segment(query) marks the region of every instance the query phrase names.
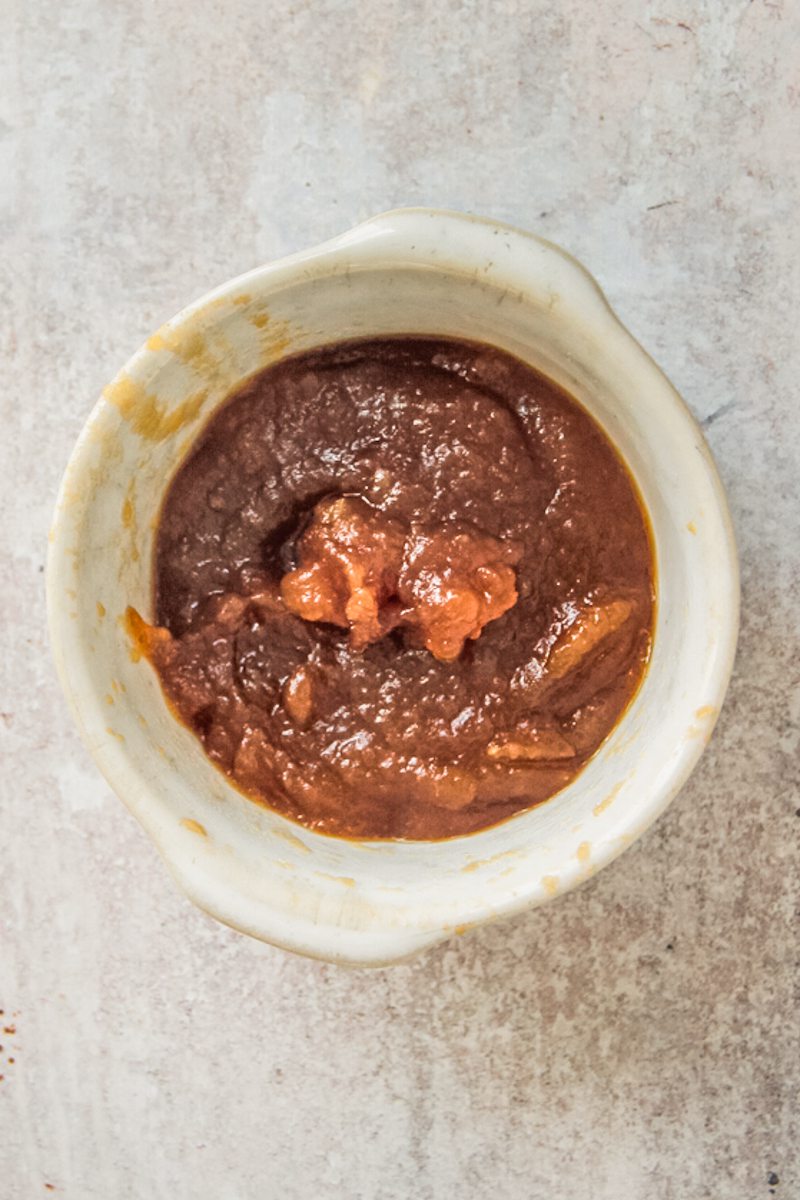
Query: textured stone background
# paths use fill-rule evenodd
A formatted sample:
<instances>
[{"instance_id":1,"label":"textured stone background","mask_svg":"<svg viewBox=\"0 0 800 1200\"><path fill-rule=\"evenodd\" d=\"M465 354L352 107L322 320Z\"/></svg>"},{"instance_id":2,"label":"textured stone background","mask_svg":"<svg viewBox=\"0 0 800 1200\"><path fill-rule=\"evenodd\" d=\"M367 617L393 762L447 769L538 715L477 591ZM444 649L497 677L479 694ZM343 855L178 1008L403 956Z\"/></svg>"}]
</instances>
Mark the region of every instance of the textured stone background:
<instances>
[{"instance_id":1,"label":"textured stone background","mask_svg":"<svg viewBox=\"0 0 800 1200\"><path fill-rule=\"evenodd\" d=\"M603 0L279 3L275 0L10 1L3 10L0 128L0 320L2 432L2 872L0 884L0 1197L17 1200L53 1193L74 1200L316 1200L320 1198L511 1200L744 1200L800 1196L797 894L800 532L797 308L800 301L800 8L789 0ZM568 246L594 270L624 319L669 373L705 425L729 490L742 553L744 616L737 672L717 734L690 784L656 827L600 877L552 906L449 943L406 967L351 973L292 958L210 923L177 894L149 842L98 776L67 717L48 657L41 584L46 535L58 477L95 395L137 345L186 301L258 262L310 244L388 206L419 202L480 212L530 227Z\"/></svg>"}]
</instances>

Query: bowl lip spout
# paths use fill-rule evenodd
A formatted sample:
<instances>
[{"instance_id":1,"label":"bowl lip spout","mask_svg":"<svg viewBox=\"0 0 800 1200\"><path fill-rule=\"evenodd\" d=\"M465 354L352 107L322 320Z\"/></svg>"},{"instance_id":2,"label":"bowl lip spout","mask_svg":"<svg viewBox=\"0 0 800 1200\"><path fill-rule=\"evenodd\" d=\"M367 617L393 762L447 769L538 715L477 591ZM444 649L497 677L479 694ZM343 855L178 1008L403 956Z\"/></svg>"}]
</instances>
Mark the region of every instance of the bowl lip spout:
<instances>
[{"instance_id":1,"label":"bowl lip spout","mask_svg":"<svg viewBox=\"0 0 800 1200\"><path fill-rule=\"evenodd\" d=\"M620 321L591 273L563 248L537 235L499 221L443 209L416 207L385 211L320 244L253 269L226 282L189 304L162 328L177 331L200 314L250 293L266 300L289 287L352 272L437 269L462 281L478 275L529 305L545 308L557 302L562 326L587 331L614 354L614 362L627 363L658 401L657 427L668 424L687 451L686 478L704 498L704 521L696 543L713 550L717 569L708 591L713 603L700 627L710 632L691 692L709 712L701 734L666 749L651 784L626 810L603 815L589 873L564 841L564 865L557 878L532 874L487 894L479 888L456 920L432 909L425 919L382 921L381 912L340 904L277 906L266 892L238 883L252 867L243 865L239 876L212 841L179 832L167 798L152 782L159 772L138 759L127 746L104 736L108 716L63 596L76 579L74 529L67 514L77 486L87 486L99 454L95 428L110 412L110 400L99 398L73 449L58 494L47 554L46 583L49 633L57 671L81 736L108 782L152 837L179 885L195 904L222 922L253 937L313 958L350 965L381 966L400 961L458 931L549 901L609 863L644 832L673 799L697 764L724 699L734 662L739 622L739 573L735 537L725 492L700 426L666 376ZM153 345L143 344L112 381L147 379L157 367ZM478 854L480 833L448 843L464 842L467 859ZM312 844L324 835L298 830Z\"/></svg>"}]
</instances>

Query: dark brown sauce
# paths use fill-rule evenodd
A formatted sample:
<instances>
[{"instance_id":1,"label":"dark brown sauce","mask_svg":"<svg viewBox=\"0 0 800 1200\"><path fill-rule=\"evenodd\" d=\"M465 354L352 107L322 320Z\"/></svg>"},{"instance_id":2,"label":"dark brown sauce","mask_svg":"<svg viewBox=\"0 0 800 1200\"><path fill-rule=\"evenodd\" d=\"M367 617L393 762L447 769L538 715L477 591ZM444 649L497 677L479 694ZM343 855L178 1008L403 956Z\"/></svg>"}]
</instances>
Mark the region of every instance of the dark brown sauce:
<instances>
[{"instance_id":1,"label":"dark brown sauce","mask_svg":"<svg viewBox=\"0 0 800 1200\"><path fill-rule=\"evenodd\" d=\"M251 379L215 413L168 489L157 535L155 559L155 627L138 626L137 644L146 648L173 708L201 740L208 755L247 795L312 828L345 837L435 839L473 832L547 799L573 779L615 725L641 682L650 652L654 615L654 565L647 521L631 478L609 441L581 406L550 380L507 354L480 344L411 337L345 343L286 360Z\"/></svg>"}]
</instances>

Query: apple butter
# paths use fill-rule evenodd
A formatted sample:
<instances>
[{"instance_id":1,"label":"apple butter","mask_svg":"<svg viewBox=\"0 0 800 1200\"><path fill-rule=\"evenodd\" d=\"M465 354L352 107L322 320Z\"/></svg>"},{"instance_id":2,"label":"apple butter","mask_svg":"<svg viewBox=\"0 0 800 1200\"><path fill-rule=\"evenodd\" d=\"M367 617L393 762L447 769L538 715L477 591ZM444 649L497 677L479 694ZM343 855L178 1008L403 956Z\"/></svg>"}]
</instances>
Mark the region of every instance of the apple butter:
<instances>
[{"instance_id":1,"label":"apple butter","mask_svg":"<svg viewBox=\"0 0 800 1200\"><path fill-rule=\"evenodd\" d=\"M643 678L651 647L654 616L654 562L647 517L628 471L602 430L576 401L534 368L490 346L438 338L388 337L334 345L287 359L250 379L215 412L168 487L155 542L155 625L138 624L140 637L175 711L200 739L209 757L250 797L318 831L354 838L440 839L485 828L551 797L575 777L618 721Z\"/></svg>"}]
</instances>

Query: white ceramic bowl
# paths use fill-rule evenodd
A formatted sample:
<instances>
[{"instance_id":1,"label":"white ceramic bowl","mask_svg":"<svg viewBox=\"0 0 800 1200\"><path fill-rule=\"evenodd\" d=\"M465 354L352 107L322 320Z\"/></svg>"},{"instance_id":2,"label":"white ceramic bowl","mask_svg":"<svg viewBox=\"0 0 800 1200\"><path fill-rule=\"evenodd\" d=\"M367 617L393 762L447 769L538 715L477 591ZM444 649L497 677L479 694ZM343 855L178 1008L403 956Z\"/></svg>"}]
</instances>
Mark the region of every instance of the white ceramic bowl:
<instances>
[{"instance_id":1,"label":"white ceramic bowl","mask_svg":"<svg viewBox=\"0 0 800 1200\"><path fill-rule=\"evenodd\" d=\"M419 209L386 213L323 245L243 275L190 306L152 337L103 393L72 455L58 500L48 567L49 620L58 671L81 732L107 780L155 840L176 879L192 900L222 922L278 946L339 963L384 964L399 960L465 928L554 898L609 862L645 830L685 782L710 735L731 671L738 624L738 583L735 545L724 494L701 431L666 378L617 320L591 276L559 247L506 226L454 213ZM658 612L652 660L644 684L619 725L576 781L549 802L487 831L441 843L356 843L315 834L245 799L207 760L198 741L170 713L150 664L135 657L122 618L128 604L151 616L151 552L159 506L173 472L207 418L240 380L284 355L336 340L390 333L439 334L489 342L540 368L580 399L618 446L636 478L651 518L657 556Z\"/></svg>"}]
</instances>

